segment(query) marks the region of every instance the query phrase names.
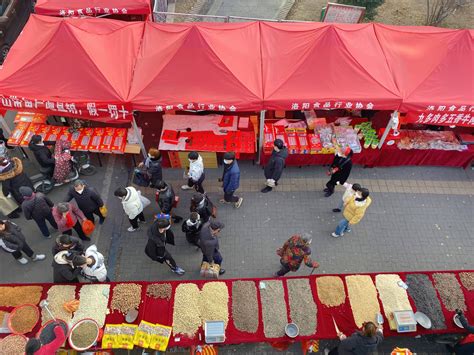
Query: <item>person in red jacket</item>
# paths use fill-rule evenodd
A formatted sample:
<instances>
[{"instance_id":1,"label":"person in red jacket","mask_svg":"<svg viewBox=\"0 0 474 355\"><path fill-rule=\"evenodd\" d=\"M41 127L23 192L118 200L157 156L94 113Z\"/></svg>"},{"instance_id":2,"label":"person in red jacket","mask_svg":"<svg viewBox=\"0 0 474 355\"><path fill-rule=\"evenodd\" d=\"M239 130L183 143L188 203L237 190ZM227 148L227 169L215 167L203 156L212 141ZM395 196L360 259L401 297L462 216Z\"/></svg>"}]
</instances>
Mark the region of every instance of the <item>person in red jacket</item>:
<instances>
[{"instance_id":1,"label":"person in red jacket","mask_svg":"<svg viewBox=\"0 0 474 355\"><path fill-rule=\"evenodd\" d=\"M58 323L53 329L55 335L55 339L51 342L43 345L40 340L41 339L35 338L30 338L26 344L25 351L26 355L48 355L55 354L56 352L66 340L66 335L62 327Z\"/></svg>"}]
</instances>

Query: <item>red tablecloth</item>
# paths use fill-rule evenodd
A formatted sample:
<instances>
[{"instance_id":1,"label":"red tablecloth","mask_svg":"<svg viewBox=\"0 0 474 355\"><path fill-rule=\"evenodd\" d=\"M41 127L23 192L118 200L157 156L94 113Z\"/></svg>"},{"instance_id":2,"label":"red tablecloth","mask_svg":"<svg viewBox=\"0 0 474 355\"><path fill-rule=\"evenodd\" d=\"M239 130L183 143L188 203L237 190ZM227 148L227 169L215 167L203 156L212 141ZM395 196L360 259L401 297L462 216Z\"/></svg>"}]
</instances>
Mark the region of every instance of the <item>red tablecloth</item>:
<instances>
[{"instance_id":1,"label":"red tablecloth","mask_svg":"<svg viewBox=\"0 0 474 355\"><path fill-rule=\"evenodd\" d=\"M296 277L309 279L313 297L317 305L317 332L311 336L297 337L295 341L310 339L328 339L335 338L336 334L332 319L334 318L341 331L350 335L356 328L346 290L346 298L345 303L337 307L329 308L321 304L317 296L316 283L316 278L330 275L324 275L315 275L304 277ZM172 286L172 298L168 301L146 297L146 286L150 282L134 282L142 285L142 302L139 309L139 316L135 323L138 324L142 319L150 322L171 325L173 320L173 306L175 289L182 281L168 281ZM253 334L242 332L235 328L232 318L232 284L233 280L221 280L228 285L229 299L229 320L226 332L226 344L233 344L247 342L263 342L288 341L287 337L277 338L266 338L263 331L262 308L259 295L259 326L257 332ZM417 334L449 333L464 332L456 327L453 321L454 312L447 310L441 302L447 328L443 330L426 330L418 326ZM170 340L169 347L177 346L186 347L205 343L203 331L201 328L193 339L188 338L180 335L177 337L173 334ZM462 286L468 311L465 313L468 320L474 324L474 291L470 291ZM124 316L116 311L106 316L106 323L113 324L125 322ZM432 275L434 272L403 272L397 273L405 282L407 274L428 274L433 283ZM287 313L289 321L291 320L288 299L288 293L285 278L281 278L285 291L285 298L287 305ZM388 329L388 321L385 321L384 336L393 336L402 335ZM46 298L47 289L54 284L43 284L43 298ZM199 280L195 281L185 281L195 283L201 289L204 283L210 281ZM269 279L248 279L255 282L258 294L261 293L258 289L259 281ZM375 282L376 273L370 273L371 278ZM118 283L111 283L112 290L110 300L113 296L113 287ZM414 311L417 311L413 301L409 296ZM34 330L30 336L39 329L39 324ZM79 298L80 285L76 289ZM0 285L1 286L20 286L18 285ZM448 271L456 274L460 271ZM380 308L383 309L382 304L379 299ZM343 277L348 275L334 275ZM415 336L414 332L408 335Z\"/></svg>"},{"instance_id":2,"label":"red tablecloth","mask_svg":"<svg viewBox=\"0 0 474 355\"><path fill-rule=\"evenodd\" d=\"M352 159L355 164L370 167L412 166L439 166L460 167L467 168L474 159L474 145L470 145L468 150L464 151L422 150L401 150L394 146L385 146L380 149L363 149L361 153L354 154ZM329 165L333 159L333 154L290 154L286 161L286 166ZM270 155L262 154L262 162L263 166L268 160Z\"/></svg>"}]
</instances>

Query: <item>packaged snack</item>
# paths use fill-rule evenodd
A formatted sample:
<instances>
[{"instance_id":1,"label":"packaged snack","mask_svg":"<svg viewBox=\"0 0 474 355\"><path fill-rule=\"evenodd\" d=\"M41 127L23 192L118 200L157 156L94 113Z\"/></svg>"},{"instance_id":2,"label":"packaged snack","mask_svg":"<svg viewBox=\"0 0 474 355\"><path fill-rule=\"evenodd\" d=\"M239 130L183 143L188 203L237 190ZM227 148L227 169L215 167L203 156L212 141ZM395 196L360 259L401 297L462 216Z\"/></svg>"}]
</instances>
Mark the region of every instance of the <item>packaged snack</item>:
<instances>
[{"instance_id":1,"label":"packaged snack","mask_svg":"<svg viewBox=\"0 0 474 355\"><path fill-rule=\"evenodd\" d=\"M77 150L82 151L87 151L90 143L92 139L94 132L94 128L82 128L82 133L80 137L79 142L77 146Z\"/></svg>"},{"instance_id":2,"label":"packaged snack","mask_svg":"<svg viewBox=\"0 0 474 355\"><path fill-rule=\"evenodd\" d=\"M15 128L12 132L8 140L8 144L15 145L19 145L28 129L30 124L30 122L19 122L15 127Z\"/></svg>"},{"instance_id":3,"label":"packaged snack","mask_svg":"<svg viewBox=\"0 0 474 355\"><path fill-rule=\"evenodd\" d=\"M100 150L100 145L102 141L103 136L105 132L105 128L103 127L95 127L93 131L92 138L89 144L88 149L89 151L94 152L99 152Z\"/></svg>"},{"instance_id":4,"label":"packaged snack","mask_svg":"<svg viewBox=\"0 0 474 355\"><path fill-rule=\"evenodd\" d=\"M114 153L123 154L125 149L126 144L127 130L126 128L116 128L115 131L111 148L112 153Z\"/></svg>"},{"instance_id":5,"label":"packaged snack","mask_svg":"<svg viewBox=\"0 0 474 355\"><path fill-rule=\"evenodd\" d=\"M112 147L113 137L115 133L115 128L107 127L106 126L105 131L100 144L100 151L103 152L110 152Z\"/></svg>"},{"instance_id":6,"label":"packaged snack","mask_svg":"<svg viewBox=\"0 0 474 355\"><path fill-rule=\"evenodd\" d=\"M38 133L41 128L42 125L41 124L37 124L31 123L28 128L23 137L20 143L20 145L25 147L28 146L32 136Z\"/></svg>"},{"instance_id":7,"label":"packaged snack","mask_svg":"<svg viewBox=\"0 0 474 355\"><path fill-rule=\"evenodd\" d=\"M47 135L45 136L44 141L57 141L64 127L62 126L51 126L51 127Z\"/></svg>"}]
</instances>

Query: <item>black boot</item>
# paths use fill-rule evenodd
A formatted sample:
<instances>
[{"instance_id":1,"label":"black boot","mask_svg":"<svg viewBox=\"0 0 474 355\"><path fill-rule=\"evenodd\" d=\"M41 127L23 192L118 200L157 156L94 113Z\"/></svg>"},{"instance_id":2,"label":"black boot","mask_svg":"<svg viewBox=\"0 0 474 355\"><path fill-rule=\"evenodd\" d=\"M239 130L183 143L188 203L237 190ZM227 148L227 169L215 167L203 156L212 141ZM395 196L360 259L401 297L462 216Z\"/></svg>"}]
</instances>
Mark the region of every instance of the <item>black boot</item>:
<instances>
[{"instance_id":1,"label":"black boot","mask_svg":"<svg viewBox=\"0 0 474 355\"><path fill-rule=\"evenodd\" d=\"M272 187L267 186L261 190L262 193L266 193L272 191Z\"/></svg>"}]
</instances>

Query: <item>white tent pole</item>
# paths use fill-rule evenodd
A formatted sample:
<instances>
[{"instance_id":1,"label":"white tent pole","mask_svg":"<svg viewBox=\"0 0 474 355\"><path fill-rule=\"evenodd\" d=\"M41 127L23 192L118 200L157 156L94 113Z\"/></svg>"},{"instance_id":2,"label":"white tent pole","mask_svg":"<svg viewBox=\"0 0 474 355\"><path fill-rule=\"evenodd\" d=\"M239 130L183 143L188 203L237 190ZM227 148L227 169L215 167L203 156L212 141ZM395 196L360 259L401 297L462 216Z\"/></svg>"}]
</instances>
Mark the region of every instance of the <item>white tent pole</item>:
<instances>
[{"instance_id":1,"label":"white tent pole","mask_svg":"<svg viewBox=\"0 0 474 355\"><path fill-rule=\"evenodd\" d=\"M378 149L381 149L391 129L396 127L398 124L398 122L399 112L395 110L391 115L391 117L381 138L378 147Z\"/></svg>"},{"instance_id":2,"label":"white tent pole","mask_svg":"<svg viewBox=\"0 0 474 355\"><path fill-rule=\"evenodd\" d=\"M147 152L141 136L139 133L138 127L134 116L133 115L132 122L132 126L136 135L137 140L139 143L141 150L142 154L145 160L147 157Z\"/></svg>"},{"instance_id":3,"label":"white tent pole","mask_svg":"<svg viewBox=\"0 0 474 355\"><path fill-rule=\"evenodd\" d=\"M258 152L257 155L257 163L260 164L264 141L264 126L265 116L266 110L261 110L260 113L259 132Z\"/></svg>"}]
</instances>

